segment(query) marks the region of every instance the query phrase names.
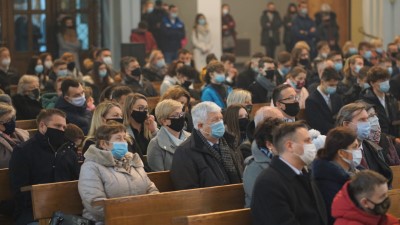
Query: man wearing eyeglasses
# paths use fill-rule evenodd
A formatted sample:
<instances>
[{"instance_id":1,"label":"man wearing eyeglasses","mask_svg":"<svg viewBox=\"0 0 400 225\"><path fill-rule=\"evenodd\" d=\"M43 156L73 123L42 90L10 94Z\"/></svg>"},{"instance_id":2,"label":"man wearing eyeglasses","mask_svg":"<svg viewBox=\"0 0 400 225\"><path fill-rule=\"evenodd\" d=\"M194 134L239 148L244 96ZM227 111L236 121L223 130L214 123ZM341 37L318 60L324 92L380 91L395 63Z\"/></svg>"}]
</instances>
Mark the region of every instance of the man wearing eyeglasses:
<instances>
[{"instance_id":1,"label":"man wearing eyeglasses","mask_svg":"<svg viewBox=\"0 0 400 225\"><path fill-rule=\"evenodd\" d=\"M276 108L280 110L284 116L284 121L287 122L295 122L295 118L297 114L298 114L300 110L299 101L299 97L296 92L294 88L291 85L287 84L282 84L278 86L273 90L272 99L273 103L276 107Z\"/></svg>"}]
</instances>

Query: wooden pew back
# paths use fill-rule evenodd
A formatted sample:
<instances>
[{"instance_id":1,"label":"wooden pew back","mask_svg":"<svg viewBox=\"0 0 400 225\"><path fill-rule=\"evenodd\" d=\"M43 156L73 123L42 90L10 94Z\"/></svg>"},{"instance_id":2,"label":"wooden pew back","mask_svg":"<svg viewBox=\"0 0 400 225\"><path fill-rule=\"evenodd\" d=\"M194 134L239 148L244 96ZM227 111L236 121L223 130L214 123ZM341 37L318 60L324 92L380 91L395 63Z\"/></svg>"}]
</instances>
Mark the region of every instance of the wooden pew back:
<instances>
[{"instance_id":1,"label":"wooden pew back","mask_svg":"<svg viewBox=\"0 0 400 225\"><path fill-rule=\"evenodd\" d=\"M33 129L37 129L37 125L36 120L32 119L34 120L16 120L16 128L18 128L26 130Z\"/></svg>"},{"instance_id":2,"label":"wooden pew back","mask_svg":"<svg viewBox=\"0 0 400 225\"><path fill-rule=\"evenodd\" d=\"M0 201L8 200L12 199L13 196L11 190L9 174L9 169L5 168L7 169L0 169Z\"/></svg>"},{"instance_id":3,"label":"wooden pew back","mask_svg":"<svg viewBox=\"0 0 400 225\"><path fill-rule=\"evenodd\" d=\"M254 117L257 111L261 108L265 106L269 106L271 104L267 103L259 103L257 104L253 104L253 107L250 115L250 119L254 119Z\"/></svg>"},{"instance_id":4,"label":"wooden pew back","mask_svg":"<svg viewBox=\"0 0 400 225\"><path fill-rule=\"evenodd\" d=\"M105 224L121 225L136 224L147 225L172 224L172 219L176 217L204 213L223 211L242 208L244 205L244 192L242 183L241 184L229 185L205 188L178 191L149 195L145 195L126 197L122 198L108 199L103 202L105 205Z\"/></svg>"},{"instance_id":5,"label":"wooden pew back","mask_svg":"<svg viewBox=\"0 0 400 225\"><path fill-rule=\"evenodd\" d=\"M36 219L46 219L51 218L53 212L57 211L61 211L68 214L73 214L78 215L82 213L83 207L81 198L79 194L78 187L78 181L68 181L66 182L59 182L55 183L43 184L34 185L30 187L25 189L25 191L31 191L34 217ZM169 171L149 173L148 174L149 179L153 181L160 191L161 192L173 191L173 187Z\"/></svg>"},{"instance_id":6,"label":"wooden pew back","mask_svg":"<svg viewBox=\"0 0 400 225\"><path fill-rule=\"evenodd\" d=\"M153 108L154 110L156 106L160 99L160 97L148 97L147 100L149 112L153 110Z\"/></svg>"},{"instance_id":7,"label":"wooden pew back","mask_svg":"<svg viewBox=\"0 0 400 225\"><path fill-rule=\"evenodd\" d=\"M188 216L180 217L173 219L173 224L176 225L209 225L207 224L214 225L252 225L251 213L249 207L244 209L231 210L227 211L193 215Z\"/></svg>"},{"instance_id":8,"label":"wooden pew back","mask_svg":"<svg viewBox=\"0 0 400 225\"><path fill-rule=\"evenodd\" d=\"M392 189L394 190L389 190L388 194L390 199L391 199L391 205L388 211L388 213L389 213L397 218L400 218L400 189Z\"/></svg>"},{"instance_id":9,"label":"wooden pew back","mask_svg":"<svg viewBox=\"0 0 400 225\"><path fill-rule=\"evenodd\" d=\"M395 189L400 189L400 166L392 166L389 168L391 168L393 175L392 188Z\"/></svg>"}]
</instances>

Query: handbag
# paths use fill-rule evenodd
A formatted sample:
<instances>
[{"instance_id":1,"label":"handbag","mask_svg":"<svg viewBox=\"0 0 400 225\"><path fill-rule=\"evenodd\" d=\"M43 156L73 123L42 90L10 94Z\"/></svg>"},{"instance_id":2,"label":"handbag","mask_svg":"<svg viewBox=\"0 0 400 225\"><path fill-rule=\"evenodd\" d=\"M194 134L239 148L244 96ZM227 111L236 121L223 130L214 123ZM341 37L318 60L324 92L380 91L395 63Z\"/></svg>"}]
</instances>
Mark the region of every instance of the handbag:
<instances>
[{"instance_id":1,"label":"handbag","mask_svg":"<svg viewBox=\"0 0 400 225\"><path fill-rule=\"evenodd\" d=\"M49 225L95 225L95 222L80 216L65 214L64 213L60 211L55 211L57 212L54 212L52 217L49 223Z\"/></svg>"}]
</instances>

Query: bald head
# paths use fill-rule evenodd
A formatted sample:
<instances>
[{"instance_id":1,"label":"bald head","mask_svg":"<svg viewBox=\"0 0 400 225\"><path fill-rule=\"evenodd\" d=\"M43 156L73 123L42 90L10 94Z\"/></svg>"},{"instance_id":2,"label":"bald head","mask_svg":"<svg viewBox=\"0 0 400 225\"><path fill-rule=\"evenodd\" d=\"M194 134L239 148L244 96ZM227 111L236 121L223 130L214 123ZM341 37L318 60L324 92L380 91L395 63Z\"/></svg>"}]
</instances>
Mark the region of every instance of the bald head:
<instances>
[{"instance_id":1,"label":"bald head","mask_svg":"<svg viewBox=\"0 0 400 225\"><path fill-rule=\"evenodd\" d=\"M273 118L284 119L284 116L280 110L274 107L268 106L263 106L265 107L261 107L256 113L254 119L255 127L256 127L260 124L266 119L269 118Z\"/></svg>"}]
</instances>

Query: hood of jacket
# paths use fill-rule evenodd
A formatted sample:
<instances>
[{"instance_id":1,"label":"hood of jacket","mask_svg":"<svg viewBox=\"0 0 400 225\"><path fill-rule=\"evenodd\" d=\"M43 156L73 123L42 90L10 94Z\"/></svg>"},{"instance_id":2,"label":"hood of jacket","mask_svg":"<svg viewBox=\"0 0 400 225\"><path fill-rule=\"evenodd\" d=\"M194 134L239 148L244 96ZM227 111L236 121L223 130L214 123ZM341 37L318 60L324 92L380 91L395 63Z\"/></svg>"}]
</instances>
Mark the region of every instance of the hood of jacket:
<instances>
[{"instance_id":1,"label":"hood of jacket","mask_svg":"<svg viewBox=\"0 0 400 225\"><path fill-rule=\"evenodd\" d=\"M165 150L174 154L177 147L173 141L171 139L169 135L173 135L166 133L169 131L164 127L162 126L159 130L156 137L155 137L160 148L164 149ZM182 142L186 140L190 135L191 134L187 132L183 130L182 129L181 137L178 139L182 140Z\"/></svg>"},{"instance_id":2,"label":"hood of jacket","mask_svg":"<svg viewBox=\"0 0 400 225\"><path fill-rule=\"evenodd\" d=\"M112 151L103 150L98 148L94 145L90 145L88 149L84 154L85 160L92 161L107 167L112 167L116 166L116 161L111 152ZM143 163L137 153L133 154L129 152L124 156L127 157L132 157L131 164L130 162L131 166L136 167L144 167Z\"/></svg>"},{"instance_id":3,"label":"hood of jacket","mask_svg":"<svg viewBox=\"0 0 400 225\"><path fill-rule=\"evenodd\" d=\"M336 220L335 224L351 224L344 221L348 222L352 221L356 224L370 225L385 224L398 224L397 219L392 216L388 214L384 216L370 214L357 207L349 195L348 190L349 180L342 188L338 193L334 199L332 205L332 215Z\"/></svg>"},{"instance_id":4,"label":"hood of jacket","mask_svg":"<svg viewBox=\"0 0 400 225\"><path fill-rule=\"evenodd\" d=\"M253 141L251 147L252 154L254 158L254 161L258 163L270 163L271 161L272 160L265 155L260 149L257 144L256 141Z\"/></svg>"}]
</instances>

